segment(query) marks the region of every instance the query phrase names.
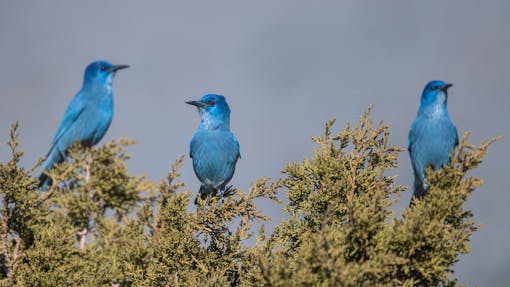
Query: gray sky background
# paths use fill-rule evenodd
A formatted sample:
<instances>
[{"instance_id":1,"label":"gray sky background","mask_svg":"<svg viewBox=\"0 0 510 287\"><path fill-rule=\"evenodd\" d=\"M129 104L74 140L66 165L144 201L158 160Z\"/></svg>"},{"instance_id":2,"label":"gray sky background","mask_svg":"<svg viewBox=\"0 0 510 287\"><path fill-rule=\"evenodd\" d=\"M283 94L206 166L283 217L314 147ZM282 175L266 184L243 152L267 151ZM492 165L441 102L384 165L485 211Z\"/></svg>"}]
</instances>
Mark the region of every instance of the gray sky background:
<instances>
[{"instance_id":1,"label":"gray sky background","mask_svg":"<svg viewBox=\"0 0 510 287\"><path fill-rule=\"evenodd\" d=\"M462 258L455 268L463 283L497 286L507 285L510 268L510 197L506 178L510 165L508 137L510 133L510 1L226 1L0 1L0 137L2 143L6 141L10 124L18 119L21 125L21 148L27 152L22 164L29 168L46 153L66 107L81 85L85 65L96 59L106 59L118 64L131 64L131 69L120 71L114 82L116 116L103 143L120 135L135 139L140 143L130 149L133 158L130 162L131 171L158 181L165 176L176 157L188 153L188 143L199 122L197 110L183 103L211 92L225 95L232 109L231 128L240 140L242 156L232 183L246 191L250 183L262 177L278 178L285 163L310 155L313 147L309 137L323 133L324 121L336 117L339 131L347 121L354 122L371 103L375 104L374 117L392 124L391 143L406 146L408 129L416 114L422 89L428 80L439 79L454 83L449 100L450 115L461 133L470 129L473 143L501 134L507 137L492 147L488 156L475 174L485 179L485 185L475 193L468 203L482 227L471 239L472 252ZM402 153L399 184L411 185L412 175L408 153ZM187 158L181 177L193 191L200 186L192 171L191 161ZM279 223L282 213L277 205L261 202L261 208ZM398 211L408 204L411 192L405 192L398 206ZM0 145L0 160L8 159L8 148Z\"/></svg>"}]
</instances>

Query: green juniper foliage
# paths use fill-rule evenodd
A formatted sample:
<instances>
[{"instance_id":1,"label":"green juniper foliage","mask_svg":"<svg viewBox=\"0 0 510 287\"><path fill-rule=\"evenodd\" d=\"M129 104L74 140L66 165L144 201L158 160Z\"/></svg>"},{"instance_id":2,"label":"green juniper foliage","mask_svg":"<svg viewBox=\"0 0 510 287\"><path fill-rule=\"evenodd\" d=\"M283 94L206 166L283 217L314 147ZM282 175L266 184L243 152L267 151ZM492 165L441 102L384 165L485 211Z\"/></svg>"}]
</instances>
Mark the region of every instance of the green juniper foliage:
<instances>
[{"instance_id":1,"label":"green juniper foliage","mask_svg":"<svg viewBox=\"0 0 510 287\"><path fill-rule=\"evenodd\" d=\"M467 143L468 135L464 136L449 165L438 171L427 170L428 196L418 199L397 218L391 209L405 188L394 183L396 176L390 175L398 165L398 156L404 150L388 144L389 127L381 122L373 124L368 110L354 128L348 124L340 133L333 133L334 120L327 122L324 136L312 138L317 145L312 157L288 164L283 170L284 177L271 183L268 178L257 180L246 193L231 187L220 197L197 199L197 206L190 211L189 204L193 194L177 179L185 157L178 158L167 177L159 185L139 176L128 174L126 148L134 142L124 139L110 142L100 147L84 149L76 143L68 152L68 160L55 166L48 174L54 181L47 192L38 191L33 169L25 170L18 165L23 154L18 149L18 124L13 125L8 143L12 157L7 163L0 163L0 265L0 286L439 286L456 286L456 279L452 269L460 254L469 253L468 239L478 226L473 222L471 212L463 208L463 203L483 181L465 174L478 165L493 140L475 146ZM253 224L270 219L258 210L254 199L264 198L278 202L277 192L285 192L288 202L283 209L289 214L268 236L261 227L255 246L244 243L253 235Z\"/></svg>"}]
</instances>

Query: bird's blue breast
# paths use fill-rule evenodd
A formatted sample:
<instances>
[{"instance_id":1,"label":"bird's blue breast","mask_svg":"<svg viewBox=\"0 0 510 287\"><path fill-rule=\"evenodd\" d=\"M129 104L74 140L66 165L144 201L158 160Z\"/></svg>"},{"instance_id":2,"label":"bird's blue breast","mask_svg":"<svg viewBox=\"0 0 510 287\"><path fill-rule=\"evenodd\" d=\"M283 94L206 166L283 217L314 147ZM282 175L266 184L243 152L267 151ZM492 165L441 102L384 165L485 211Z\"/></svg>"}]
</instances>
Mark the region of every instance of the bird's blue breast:
<instances>
[{"instance_id":1,"label":"bird's blue breast","mask_svg":"<svg viewBox=\"0 0 510 287\"><path fill-rule=\"evenodd\" d=\"M418 117L413 124L409 136L410 145L409 150L415 172L423 182L424 176L424 171L427 166L431 166L434 170L438 169L450 161L450 154L457 144L458 137L456 128L449 118L445 117L434 119Z\"/></svg>"},{"instance_id":2,"label":"bird's blue breast","mask_svg":"<svg viewBox=\"0 0 510 287\"><path fill-rule=\"evenodd\" d=\"M236 138L230 131L220 130L216 130L212 131L203 129L199 129L194 135L190 144L190 155L193 160L193 165L195 173L202 183L212 189L220 189L224 187L227 182L231 179L234 173L237 160L239 157L239 144Z\"/></svg>"}]
</instances>

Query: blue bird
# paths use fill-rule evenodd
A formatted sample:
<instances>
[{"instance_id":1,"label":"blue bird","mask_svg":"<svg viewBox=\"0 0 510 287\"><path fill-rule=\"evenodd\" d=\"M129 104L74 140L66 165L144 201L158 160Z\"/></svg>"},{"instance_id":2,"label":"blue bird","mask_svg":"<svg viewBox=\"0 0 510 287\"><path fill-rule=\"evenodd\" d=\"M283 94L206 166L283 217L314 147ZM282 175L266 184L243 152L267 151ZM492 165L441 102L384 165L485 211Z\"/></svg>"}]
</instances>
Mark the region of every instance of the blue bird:
<instances>
[{"instance_id":1,"label":"blue bird","mask_svg":"<svg viewBox=\"0 0 510 287\"><path fill-rule=\"evenodd\" d=\"M188 101L186 103L197 107L201 121L197 131L192 138L190 145L190 156L193 162L193 167L196 175L202 184L199 191L201 198L204 199L209 195L216 195L218 191L223 190L234 174L236 163L240 155L240 146L238 140L230 130L230 109L223 95L208 94L202 97L200 101Z\"/></svg>"},{"instance_id":2,"label":"blue bird","mask_svg":"<svg viewBox=\"0 0 510 287\"><path fill-rule=\"evenodd\" d=\"M44 170L51 169L55 163L61 162L65 160L67 150L76 140L86 147L90 147L96 144L102 139L109 127L113 116L113 100L112 81L117 71L130 67L127 65L114 65L105 61L97 61L89 64L85 70L83 83L81 89L75 96L70 103L64 115L46 158L44 165ZM40 182L39 186L44 190L51 184L51 180L43 171L39 178Z\"/></svg>"},{"instance_id":3,"label":"blue bird","mask_svg":"<svg viewBox=\"0 0 510 287\"><path fill-rule=\"evenodd\" d=\"M431 81L425 87L422 94L420 106L416 118L410 128L408 139L408 148L415 178L414 185L414 192L413 197L423 197L427 192L427 187L425 183L425 168L430 165L434 171L450 162L450 152L457 146L459 141L456 127L449 117L447 107L448 89L453 85L442 81Z\"/></svg>"}]
</instances>

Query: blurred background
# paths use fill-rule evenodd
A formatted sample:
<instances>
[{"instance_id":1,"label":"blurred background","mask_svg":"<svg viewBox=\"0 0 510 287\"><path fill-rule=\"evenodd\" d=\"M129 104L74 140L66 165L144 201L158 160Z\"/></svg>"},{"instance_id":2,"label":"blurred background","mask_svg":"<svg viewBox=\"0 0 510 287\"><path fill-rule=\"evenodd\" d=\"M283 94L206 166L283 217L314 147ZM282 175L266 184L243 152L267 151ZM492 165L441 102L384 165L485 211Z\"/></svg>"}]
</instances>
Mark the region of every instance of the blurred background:
<instances>
[{"instance_id":1,"label":"blurred background","mask_svg":"<svg viewBox=\"0 0 510 287\"><path fill-rule=\"evenodd\" d=\"M119 72L114 82L115 112L113 123L103 142L123 136L138 140L138 144L129 149L132 159L129 164L132 174L144 174L156 182L164 177L177 156L188 153L188 144L200 121L195 108L184 103L208 93L218 93L226 96L232 110L231 127L241 143L242 156L231 183L245 191L259 177L279 178L285 164L312 154L311 136L322 134L325 120L337 118L337 132L348 122L354 123L370 104L375 104L374 118L391 124L391 144L406 147L409 127L416 114L422 89L429 80L441 79L455 84L449 94L449 112L460 133L472 131L471 142L476 143L500 134L507 137L494 145L475 175L485 179L483 187L476 191L468 203L481 227L471 239L472 251L455 266L460 282L485 286L504 286L510 271L510 194L504 178L510 168L510 112L510 1L354 1L128 1L124 0L96 1L0 1L0 142L7 142L10 124L19 119L21 127L21 148L27 153L21 164L28 168L46 154L68 103L80 88L85 66L95 59L105 59L117 64L129 64L132 68ZM398 184L412 185L412 172L408 154L402 152ZM274 219L265 228L272 229L284 216L279 205L261 201L260 208ZM182 179L193 192L200 186L192 170L191 161L188 157L182 170ZM396 207L398 213L409 203L411 191L404 193ZM7 145L1 145L0 161L9 157Z\"/></svg>"}]
</instances>

